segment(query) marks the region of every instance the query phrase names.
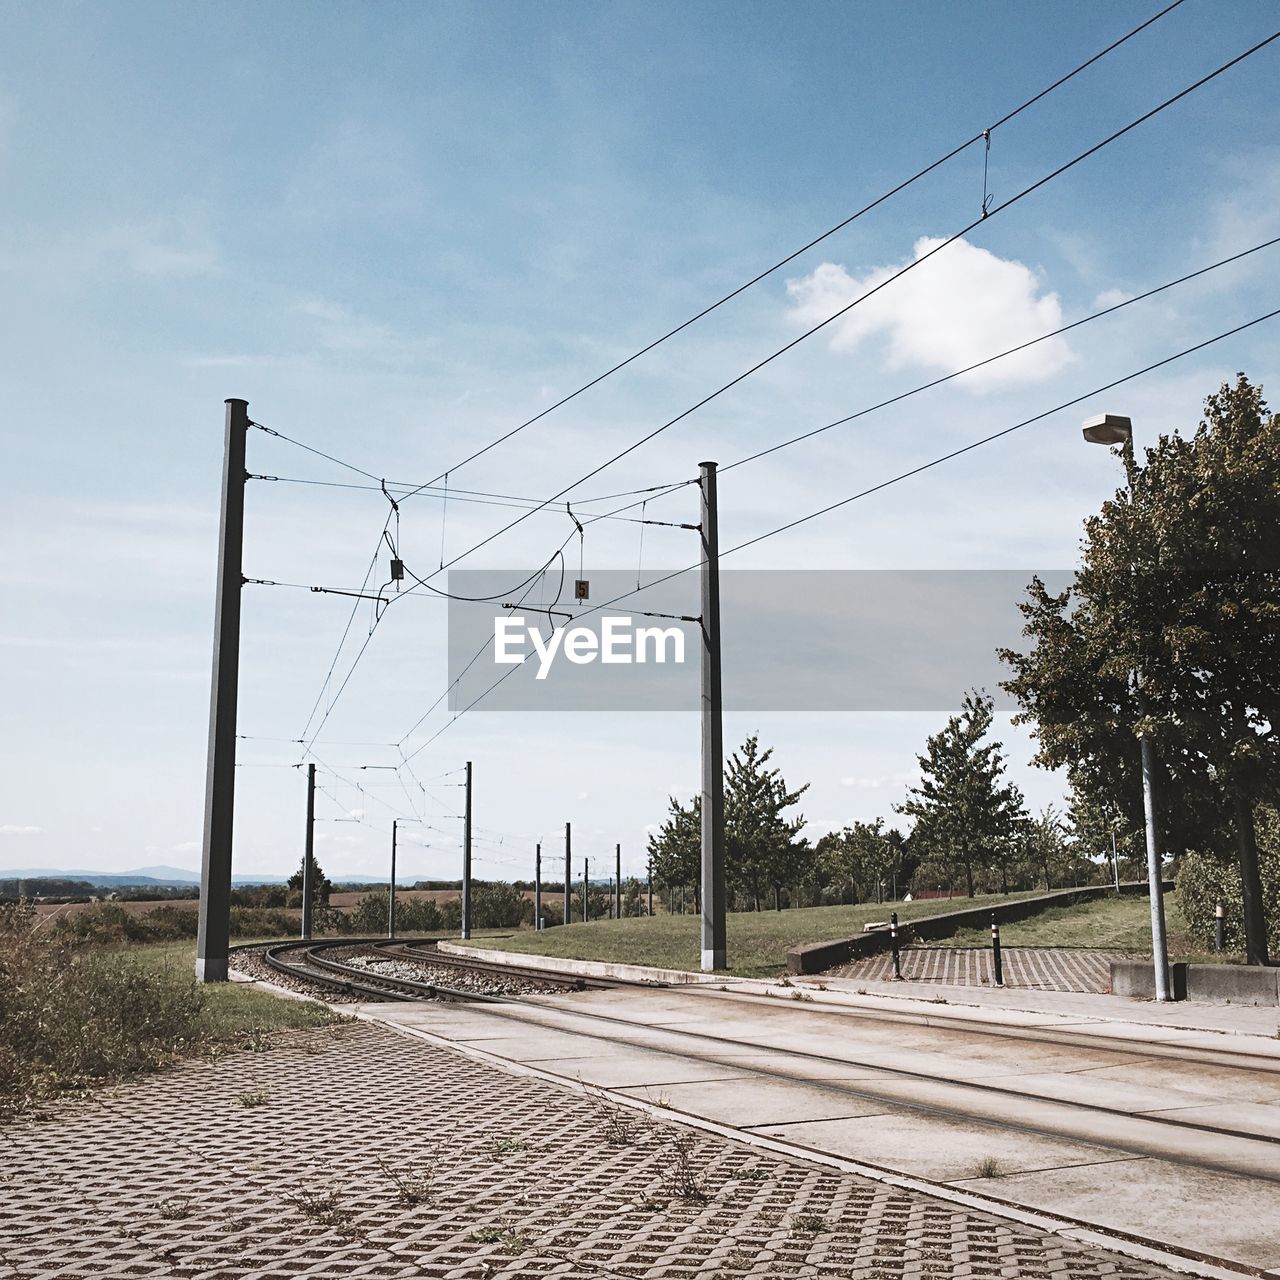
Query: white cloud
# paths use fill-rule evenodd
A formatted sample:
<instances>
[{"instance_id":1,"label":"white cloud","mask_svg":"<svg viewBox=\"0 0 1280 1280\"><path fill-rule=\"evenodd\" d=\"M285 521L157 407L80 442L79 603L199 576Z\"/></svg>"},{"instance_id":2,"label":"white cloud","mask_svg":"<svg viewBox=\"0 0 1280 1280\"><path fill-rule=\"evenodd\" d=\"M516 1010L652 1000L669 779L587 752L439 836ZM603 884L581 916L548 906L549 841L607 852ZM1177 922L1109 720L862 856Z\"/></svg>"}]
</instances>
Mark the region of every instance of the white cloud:
<instances>
[{"instance_id":1,"label":"white cloud","mask_svg":"<svg viewBox=\"0 0 1280 1280\"><path fill-rule=\"evenodd\" d=\"M0 827L0 834L9 835L20 835L22 836L43 834L43 827L32 825L2 824Z\"/></svg>"},{"instance_id":2,"label":"white cloud","mask_svg":"<svg viewBox=\"0 0 1280 1280\"><path fill-rule=\"evenodd\" d=\"M1022 263L1004 259L959 239L828 326L831 350L850 353L872 336L885 337L890 367L918 366L949 373L1062 326L1062 310L1056 293L1041 294L1038 276ZM835 263L824 263L808 276L786 283L793 302L792 319L809 328L895 275L902 263L874 269L859 279ZM1066 340L1054 338L957 380L974 389L1043 379L1060 370L1072 357ZM920 261L943 241L926 236L914 244L914 259Z\"/></svg>"}]
</instances>

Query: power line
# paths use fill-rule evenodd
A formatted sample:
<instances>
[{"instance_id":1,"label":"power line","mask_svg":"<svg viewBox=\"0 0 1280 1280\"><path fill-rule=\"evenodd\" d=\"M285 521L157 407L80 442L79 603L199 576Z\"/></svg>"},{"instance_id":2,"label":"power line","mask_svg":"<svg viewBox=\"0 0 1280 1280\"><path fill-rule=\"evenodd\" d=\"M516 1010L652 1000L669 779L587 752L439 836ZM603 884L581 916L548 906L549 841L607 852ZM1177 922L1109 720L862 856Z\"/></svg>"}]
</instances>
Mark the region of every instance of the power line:
<instances>
[{"instance_id":1,"label":"power line","mask_svg":"<svg viewBox=\"0 0 1280 1280\"><path fill-rule=\"evenodd\" d=\"M1048 173L960 229L894 273L675 416L657 427L545 500L543 506L557 500L715 400L931 258L985 222L1011 207L1269 45L1280 37L1278 30L1226 62ZM527 520L540 507L531 509L441 565L439 572L487 545Z\"/></svg>"},{"instance_id":2,"label":"power line","mask_svg":"<svg viewBox=\"0 0 1280 1280\"><path fill-rule=\"evenodd\" d=\"M1061 403L1051 408L933 459L860 491L719 552L719 560L902 482L991 443L1064 410L1161 368L1280 315L1278 308ZM603 610L664 583L701 568L704 561L698 561L581 611L578 619ZM524 663L512 666L441 727L416 750L420 751L440 737L462 717L509 678L524 667Z\"/></svg>"},{"instance_id":3,"label":"power line","mask_svg":"<svg viewBox=\"0 0 1280 1280\"><path fill-rule=\"evenodd\" d=\"M1232 255L1034 338L831 422L748 455L719 468L721 474L760 459L938 386L1126 308L1280 243L1280 237L1276 237Z\"/></svg>"},{"instance_id":4,"label":"power line","mask_svg":"<svg viewBox=\"0 0 1280 1280\"><path fill-rule=\"evenodd\" d=\"M433 484L487 453L654 350L792 262L810 250L930 174L978 142L988 140L992 132L1012 120L1178 7L1184 0L1174 0L1163 8L1023 102L986 129L981 130L868 203L671 329L573 391L454 464L427 483Z\"/></svg>"},{"instance_id":5,"label":"power line","mask_svg":"<svg viewBox=\"0 0 1280 1280\"><path fill-rule=\"evenodd\" d=\"M318 480L310 478L253 473L247 478L264 482L386 494L390 491L402 497L406 496L409 486L388 482L383 485ZM448 501L477 505L517 509L545 510L549 502L529 497L496 494L476 496L464 496L468 491L449 490ZM616 520L621 522L642 523L635 518L605 513L578 511L583 519L589 516L594 520ZM444 497L444 490L432 489L432 493ZM630 493L650 492L647 490L635 490ZM660 490L668 486L653 486ZM608 498L587 501L602 501Z\"/></svg>"}]
</instances>

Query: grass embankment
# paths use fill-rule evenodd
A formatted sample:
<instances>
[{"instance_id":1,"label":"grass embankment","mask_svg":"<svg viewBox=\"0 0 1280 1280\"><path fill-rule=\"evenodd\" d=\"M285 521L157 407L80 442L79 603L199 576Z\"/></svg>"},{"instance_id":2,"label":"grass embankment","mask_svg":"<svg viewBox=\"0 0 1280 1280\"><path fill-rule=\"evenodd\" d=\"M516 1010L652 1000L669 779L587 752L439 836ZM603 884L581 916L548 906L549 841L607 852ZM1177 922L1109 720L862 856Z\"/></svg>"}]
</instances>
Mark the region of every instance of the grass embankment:
<instances>
[{"instance_id":1,"label":"grass embankment","mask_svg":"<svg viewBox=\"0 0 1280 1280\"><path fill-rule=\"evenodd\" d=\"M862 931L868 922L886 921L895 908L901 921L971 907L993 906L1020 897L1036 896L1031 891L1023 893L894 903L822 907L728 914L727 924L728 973L741 976L775 976L785 971L785 953L791 947L850 936ZM576 959L626 963L695 971L700 968L700 919L695 915L658 916L595 921L486 939L485 947Z\"/></svg>"},{"instance_id":2,"label":"grass embankment","mask_svg":"<svg viewBox=\"0 0 1280 1280\"><path fill-rule=\"evenodd\" d=\"M1107 897L1069 907L1053 907L1027 920L1000 925L1002 946L1094 948L1151 955L1150 902L1146 896L1126 895L1121 897ZM1163 896L1169 952L1172 959L1225 962L1239 960L1239 956L1203 954L1194 944L1174 893L1166 892ZM966 929L931 945L961 947L990 946L990 932L986 929Z\"/></svg>"},{"instance_id":3,"label":"grass embankment","mask_svg":"<svg viewBox=\"0 0 1280 1280\"><path fill-rule=\"evenodd\" d=\"M194 978L194 945L173 943L110 949L53 945L31 928L30 912L0 909L0 1119L64 1093L162 1068L180 1059L244 1048L261 1049L280 1034L334 1023L343 1020L321 1003L281 999L241 984L197 984Z\"/></svg>"}]
</instances>

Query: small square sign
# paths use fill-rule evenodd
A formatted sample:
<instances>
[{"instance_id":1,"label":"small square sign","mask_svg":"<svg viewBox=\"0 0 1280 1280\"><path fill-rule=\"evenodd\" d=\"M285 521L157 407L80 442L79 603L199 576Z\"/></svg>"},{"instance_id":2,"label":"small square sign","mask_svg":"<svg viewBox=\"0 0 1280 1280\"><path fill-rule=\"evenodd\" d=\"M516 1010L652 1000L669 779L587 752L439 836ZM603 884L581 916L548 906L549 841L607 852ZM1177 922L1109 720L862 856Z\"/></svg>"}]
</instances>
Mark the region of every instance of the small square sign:
<instances>
[{"instance_id":1,"label":"small square sign","mask_svg":"<svg viewBox=\"0 0 1280 1280\"><path fill-rule=\"evenodd\" d=\"M579 601L584 601L589 599L589 580L581 579L575 580L575 599Z\"/></svg>"}]
</instances>

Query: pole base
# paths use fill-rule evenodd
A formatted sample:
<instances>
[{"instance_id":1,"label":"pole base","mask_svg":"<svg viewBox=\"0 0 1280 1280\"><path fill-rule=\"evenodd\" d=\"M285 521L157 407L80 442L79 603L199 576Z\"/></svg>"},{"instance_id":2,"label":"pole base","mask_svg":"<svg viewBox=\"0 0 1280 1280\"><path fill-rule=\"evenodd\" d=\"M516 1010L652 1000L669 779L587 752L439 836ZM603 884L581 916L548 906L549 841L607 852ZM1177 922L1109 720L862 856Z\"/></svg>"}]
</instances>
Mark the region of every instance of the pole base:
<instances>
[{"instance_id":1,"label":"pole base","mask_svg":"<svg viewBox=\"0 0 1280 1280\"><path fill-rule=\"evenodd\" d=\"M195 965L195 972L196 980L203 983L218 982L224 982L229 980L229 961L225 958L220 959L212 958L207 959L197 958Z\"/></svg>"},{"instance_id":2,"label":"pole base","mask_svg":"<svg viewBox=\"0 0 1280 1280\"><path fill-rule=\"evenodd\" d=\"M701 968L705 973L723 969L727 967L726 951L708 950L703 949L701 953Z\"/></svg>"}]
</instances>

